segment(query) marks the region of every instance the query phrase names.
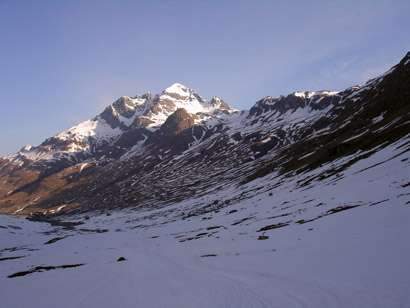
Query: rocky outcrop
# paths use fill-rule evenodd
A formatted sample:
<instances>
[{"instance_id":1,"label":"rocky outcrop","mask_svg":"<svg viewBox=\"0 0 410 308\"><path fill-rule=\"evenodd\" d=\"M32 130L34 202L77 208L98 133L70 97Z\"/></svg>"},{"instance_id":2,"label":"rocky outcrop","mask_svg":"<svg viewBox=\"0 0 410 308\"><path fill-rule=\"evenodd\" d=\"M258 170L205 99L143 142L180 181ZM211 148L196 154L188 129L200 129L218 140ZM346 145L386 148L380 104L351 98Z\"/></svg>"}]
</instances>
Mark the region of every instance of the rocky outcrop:
<instances>
[{"instance_id":1,"label":"rocky outcrop","mask_svg":"<svg viewBox=\"0 0 410 308\"><path fill-rule=\"evenodd\" d=\"M181 108L176 111L167 118L167 119L162 125L159 131L159 135L177 135L183 131L195 125L195 119L198 119L198 117L194 115L189 114L185 109Z\"/></svg>"},{"instance_id":2,"label":"rocky outcrop","mask_svg":"<svg viewBox=\"0 0 410 308\"><path fill-rule=\"evenodd\" d=\"M336 105L341 99L342 95L338 92L326 91L321 91L317 92L296 92L286 96L280 96L275 98L267 97L257 102L250 110L249 117L257 117L264 113L276 113L280 115L287 112L294 112L298 109L302 109L306 107L312 110L322 110L332 105Z\"/></svg>"},{"instance_id":3,"label":"rocky outcrop","mask_svg":"<svg viewBox=\"0 0 410 308\"><path fill-rule=\"evenodd\" d=\"M318 168L318 179L343 171L344 167L402 138L408 138L410 131L410 53L401 62L386 74L369 81L366 85L351 87L342 92L298 92L276 98L268 97L257 102L250 111L236 112L221 100L215 97L207 103L195 92L177 84L172 86L159 95L120 99L104 111L105 115L83 123L47 140L39 146L26 149L19 153L0 160L0 213L26 215L31 212L86 212L127 207L142 208L162 207L187 198L197 198L216 191L224 185L239 191L249 182L274 172L277 176L296 175ZM339 161L338 168L330 168L335 161Z\"/></svg>"}]
</instances>

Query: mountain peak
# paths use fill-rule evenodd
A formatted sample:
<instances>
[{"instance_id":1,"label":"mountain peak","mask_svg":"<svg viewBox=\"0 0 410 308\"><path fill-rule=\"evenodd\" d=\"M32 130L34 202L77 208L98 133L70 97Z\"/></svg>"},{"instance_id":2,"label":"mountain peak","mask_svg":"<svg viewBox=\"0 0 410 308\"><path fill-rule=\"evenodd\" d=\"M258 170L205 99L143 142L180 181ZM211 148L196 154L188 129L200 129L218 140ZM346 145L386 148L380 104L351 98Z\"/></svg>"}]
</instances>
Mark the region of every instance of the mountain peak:
<instances>
[{"instance_id":1,"label":"mountain peak","mask_svg":"<svg viewBox=\"0 0 410 308\"><path fill-rule=\"evenodd\" d=\"M25 145L25 146L21 148L20 152L26 152L30 151L33 147L30 145L29 144Z\"/></svg>"},{"instance_id":2,"label":"mountain peak","mask_svg":"<svg viewBox=\"0 0 410 308\"><path fill-rule=\"evenodd\" d=\"M301 91L275 98L267 97L257 102L249 111L237 113L216 96L209 101L203 99L197 93L177 82L150 99L139 96L135 98L121 97L92 120L85 121L55 136L32 148L28 146L20 152L0 160L0 213L28 214L34 210L47 210L60 211L82 206L98 211L105 207L129 206L142 207L153 203L157 209L173 200L183 200L218 190L219 183L230 185L247 185L252 182L259 186L261 181L253 181L271 174L275 182L278 175L286 176L311 170L321 170L337 161L344 161L342 167L355 162L356 157L396 142L401 138L408 142L409 125L410 75L410 59L408 55L397 67L374 80L366 86L349 88L339 93L330 91L305 92ZM332 166L328 173L339 177L339 169ZM329 177L327 170L320 177L318 172L312 179ZM301 185L305 186L314 181L307 177ZM223 204L215 203L215 209Z\"/></svg>"},{"instance_id":3,"label":"mountain peak","mask_svg":"<svg viewBox=\"0 0 410 308\"><path fill-rule=\"evenodd\" d=\"M181 98L185 98L189 96L191 91L192 92L194 92L187 87L179 83L174 83L169 87L164 90L163 93L172 96L172 97L176 95L177 96Z\"/></svg>"}]
</instances>

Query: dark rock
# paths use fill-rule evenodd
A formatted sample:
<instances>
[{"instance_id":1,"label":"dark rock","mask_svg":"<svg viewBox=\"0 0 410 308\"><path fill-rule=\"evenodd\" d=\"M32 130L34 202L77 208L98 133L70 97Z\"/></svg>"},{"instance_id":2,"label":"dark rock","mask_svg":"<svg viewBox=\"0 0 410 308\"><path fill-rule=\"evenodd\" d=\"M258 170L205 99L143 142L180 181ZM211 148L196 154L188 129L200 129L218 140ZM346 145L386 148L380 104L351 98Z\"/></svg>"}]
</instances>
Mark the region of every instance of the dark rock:
<instances>
[{"instance_id":1,"label":"dark rock","mask_svg":"<svg viewBox=\"0 0 410 308\"><path fill-rule=\"evenodd\" d=\"M168 117L166 121L163 123L159 131L161 135L176 135L189 128L193 126L194 126L196 117L197 116L189 114L185 109L181 108L176 111Z\"/></svg>"},{"instance_id":2,"label":"dark rock","mask_svg":"<svg viewBox=\"0 0 410 308\"><path fill-rule=\"evenodd\" d=\"M269 239L269 236L261 235L259 237L258 235L258 240L264 240Z\"/></svg>"}]
</instances>

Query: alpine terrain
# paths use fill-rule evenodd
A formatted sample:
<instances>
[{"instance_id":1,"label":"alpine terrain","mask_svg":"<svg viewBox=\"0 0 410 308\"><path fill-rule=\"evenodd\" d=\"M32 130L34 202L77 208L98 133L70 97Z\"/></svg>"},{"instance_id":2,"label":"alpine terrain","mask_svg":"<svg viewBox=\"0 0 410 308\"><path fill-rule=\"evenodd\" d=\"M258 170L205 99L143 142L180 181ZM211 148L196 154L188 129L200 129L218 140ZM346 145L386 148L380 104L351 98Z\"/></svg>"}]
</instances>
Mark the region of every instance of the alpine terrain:
<instances>
[{"instance_id":1,"label":"alpine terrain","mask_svg":"<svg viewBox=\"0 0 410 308\"><path fill-rule=\"evenodd\" d=\"M24 146L19 152L0 159L0 214L0 255L0 295L3 307L353 307L410 307L410 98L410 51L400 62L383 75L342 91L298 91L285 96L262 98L249 110L237 111L217 96L208 101L193 90L177 83L156 95L147 94L120 98L95 117L46 140L38 146Z\"/></svg>"}]
</instances>

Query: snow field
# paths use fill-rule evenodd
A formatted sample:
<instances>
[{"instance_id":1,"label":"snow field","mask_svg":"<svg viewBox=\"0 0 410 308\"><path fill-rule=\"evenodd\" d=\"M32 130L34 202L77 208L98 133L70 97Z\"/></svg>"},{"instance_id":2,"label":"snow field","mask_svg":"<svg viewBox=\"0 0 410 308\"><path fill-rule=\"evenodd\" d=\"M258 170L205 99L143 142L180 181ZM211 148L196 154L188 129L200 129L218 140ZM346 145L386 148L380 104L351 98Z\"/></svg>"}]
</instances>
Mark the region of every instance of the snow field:
<instances>
[{"instance_id":1,"label":"snow field","mask_svg":"<svg viewBox=\"0 0 410 308\"><path fill-rule=\"evenodd\" d=\"M410 248L408 244L410 208L410 196L409 153L404 140L379 151L365 160L359 161L341 173L306 186L300 186L294 177L275 178L275 173L256 180L239 189L232 186L198 200L188 200L163 209L135 212L131 211L92 216L88 221L78 216L72 220L83 220L84 224L70 230L0 215L0 258L22 257L0 261L0 295L3 307L126 307L403 307L410 306ZM220 210L189 217L183 215L203 203L230 199L235 200ZM20 277L8 278L12 274L39 266L60 266L67 264L85 264L79 267L38 272ZM307 178L314 177L332 166L324 167L302 175ZM237 198L241 190L252 197L242 199ZM262 227L286 225L258 232ZM57 237L63 238L51 244L43 244ZM345 159L331 163L336 166L343 163ZM257 240L262 233L269 239ZM109 231L102 233L91 232L104 229ZM278 181L284 181L280 186L274 186ZM126 261L116 262L122 256Z\"/></svg>"}]
</instances>

